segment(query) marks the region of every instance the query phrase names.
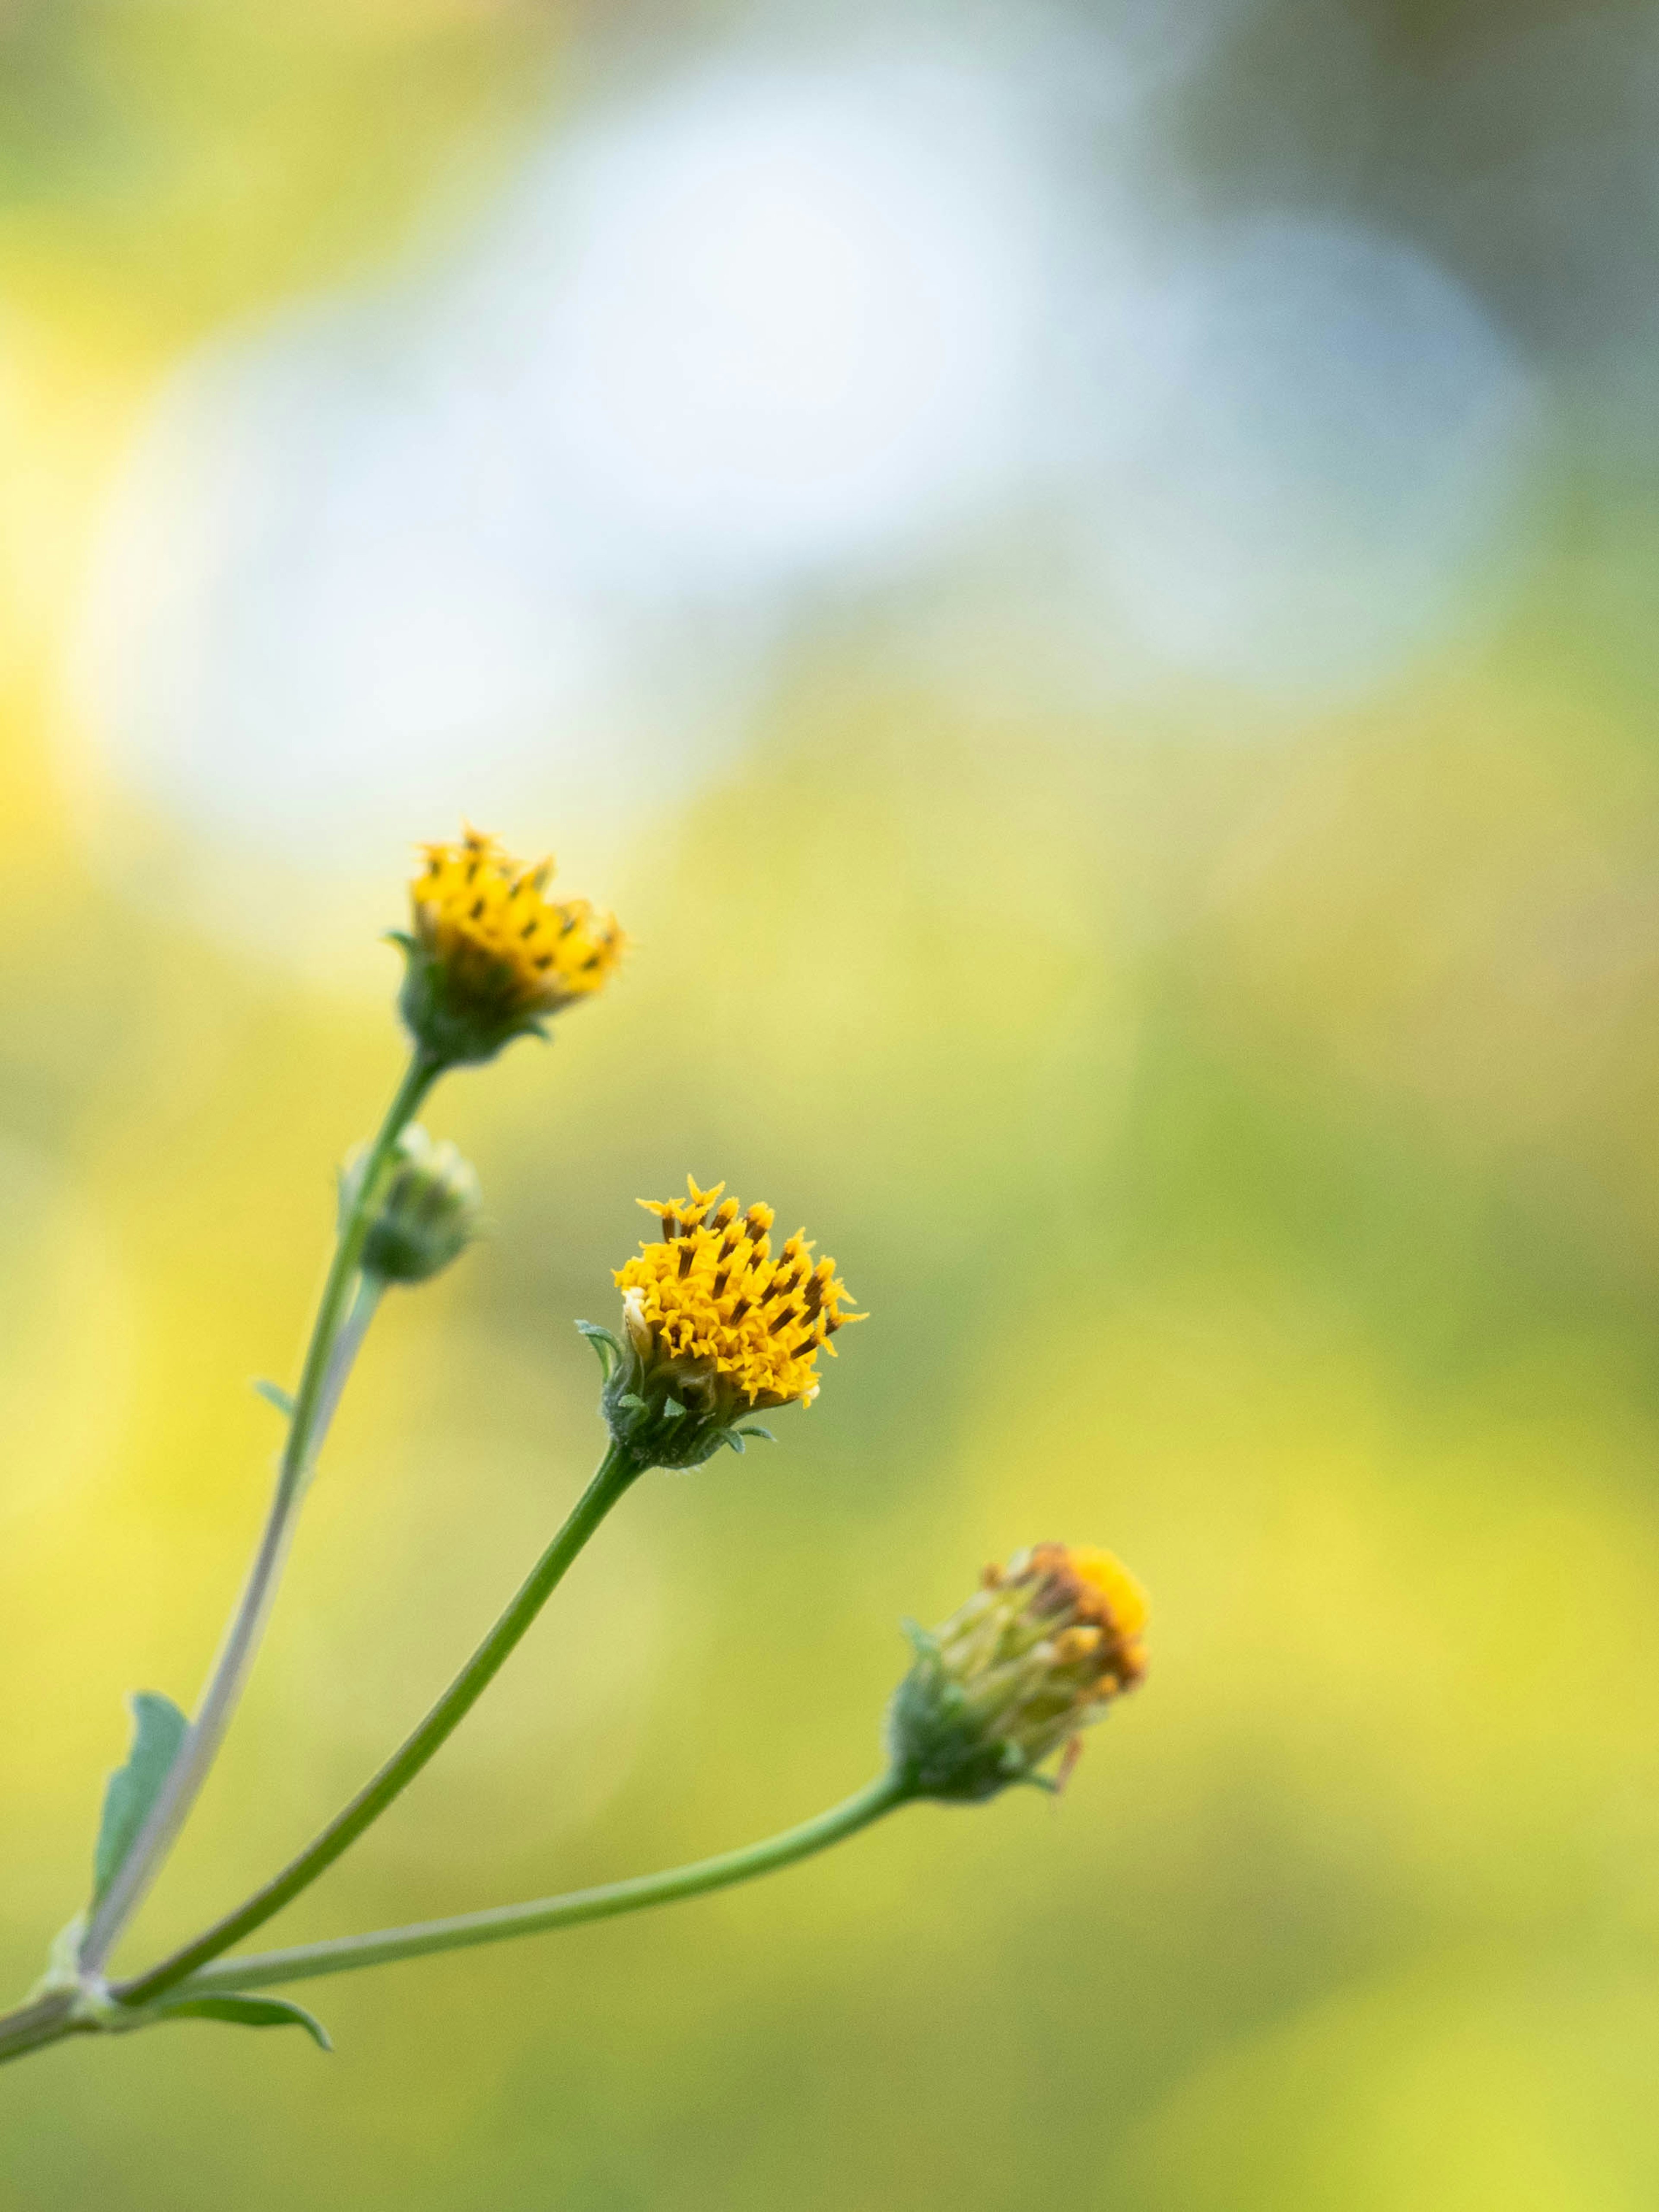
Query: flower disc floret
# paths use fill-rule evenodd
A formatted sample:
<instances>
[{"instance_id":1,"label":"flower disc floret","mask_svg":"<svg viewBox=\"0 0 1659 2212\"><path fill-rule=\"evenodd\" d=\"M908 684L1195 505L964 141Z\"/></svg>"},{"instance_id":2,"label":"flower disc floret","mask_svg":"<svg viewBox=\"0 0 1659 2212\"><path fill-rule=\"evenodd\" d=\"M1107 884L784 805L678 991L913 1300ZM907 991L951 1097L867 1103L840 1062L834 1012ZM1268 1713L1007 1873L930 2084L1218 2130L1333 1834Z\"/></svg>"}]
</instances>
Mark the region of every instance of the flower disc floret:
<instances>
[{"instance_id":1,"label":"flower disc floret","mask_svg":"<svg viewBox=\"0 0 1659 2212\"><path fill-rule=\"evenodd\" d=\"M468 829L459 843L427 845L423 866L410 883L411 933L399 938L410 962L402 1007L410 1030L434 1057L450 1063L488 1059L515 1036L540 1030L544 1019L602 988L619 963L625 939L615 920L580 898L559 902L544 896L554 869L550 857L532 866L508 857L495 839Z\"/></svg>"},{"instance_id":2,"label":"flower disc floret","mask_svg":"<svg viewBox=\"0 0 1659 2212\"><path fill-rule=\"evenodd\" d=\"M1042 1763L1064 1746L1073 1759L1080 1732L1145 1677L1147 1600L1138 1582L1109 1552L1046 1542L1018 1555L1005 1567L988 1566L979 1591L933 1632L914 1632L917 1659L895 1698L889 1726L895 1756L914 1777L919 1795L975 1802L1017 1781L1037 1781Z\"/></svg>"}]
</instances>

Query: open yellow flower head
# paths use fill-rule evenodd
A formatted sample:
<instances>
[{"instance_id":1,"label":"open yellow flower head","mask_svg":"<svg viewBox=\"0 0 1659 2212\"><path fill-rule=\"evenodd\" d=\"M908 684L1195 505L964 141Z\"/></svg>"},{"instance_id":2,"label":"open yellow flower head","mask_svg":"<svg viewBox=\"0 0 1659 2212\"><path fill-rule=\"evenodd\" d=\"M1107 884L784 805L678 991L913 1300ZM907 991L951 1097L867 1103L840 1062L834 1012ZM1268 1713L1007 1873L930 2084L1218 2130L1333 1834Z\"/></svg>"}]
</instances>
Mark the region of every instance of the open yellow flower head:
<instances>
[{"instance_id":1,"label":"open yellow flower head","mask_svg":"<svg viewBox=\"0 0 1659 2212\"><path fill-rule=\"evenodd\" d=\"M894 1758L913 1776L918 1794L957 1802L979 1802L1015 1782L1045 1782L1037 1769L1064 1746L1070 1761L1080 1731L1145 1676L1147 1600L1139 1584L1110 1553L1044 1542L985 1572L981 1589L933 1632L911 1630L917 1660L895 1697L888 1726Z\"/></svg>"},{"instance_id":2,"label":"open yellow flower head","mask_svg":"<svg viewBox=\"0 0 1659 2212\"><path fill-rule=\"evenodd\" d=\"M495 839L468 829L459 843L424 846L424 864L410 883L411 933L398 937L409 963L401 1004L405 1021L418 1042L445 1065L489 1059L514 1036L543 1031L544 1019L600 989L618 964L625 939L613 917L599 912L585 900L552 901L544 895L554 868L550 858L532 866L510 859Z\"/></svg>"},{"instance_id":3,"label":"open yellow flower head","mask_svg":"<svg viewBox=\"0 0 1659 2212\"><path fill-rule=\"evenodd\" d=\"M659 1466L696 1465L724 1442L740 1450L744 1415L792 1403L811 1404L819 1389L817 1354L836 1355L832 1338L848 1322L865 1317L849 1311L850 1295L829 1258L816 1261L802 1231L773 1250L771 1208L722 1198L723 1183L704 1191L688 1177L688 1198L641 1203L660 1224L660 1234L615 1274L623 1297L626 1344L590 1328L589 1334L614 1346L615 1364L607 1364L606 1410L615 1432Z\"/></svg>"}]
</instances>

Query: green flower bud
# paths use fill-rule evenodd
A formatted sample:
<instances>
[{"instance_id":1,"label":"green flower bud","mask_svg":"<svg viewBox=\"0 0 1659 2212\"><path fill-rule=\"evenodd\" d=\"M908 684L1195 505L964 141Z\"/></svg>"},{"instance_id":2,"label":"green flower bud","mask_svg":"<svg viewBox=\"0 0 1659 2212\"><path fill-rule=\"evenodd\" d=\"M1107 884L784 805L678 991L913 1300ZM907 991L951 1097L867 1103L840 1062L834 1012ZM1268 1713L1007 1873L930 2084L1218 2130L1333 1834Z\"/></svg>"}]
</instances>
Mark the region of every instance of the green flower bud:
<instances>
[{"instance_id":1,"label":"green flower bud","mask_svg":"<svg viewBox=\"0 0 1659 2212\"><path fill-rule=\"evenodd\" d=\"M387 1283L415 1284L433 1277L456 1259L477 1234L483 1196L475 1170L451 1141L435 1142L420 1124L408 1126L399 1136L393 1162L368 1232L362 1262L364 1272ZM342 1213L354 1206L365 1161L360 1153L349 1164L342 1185Z\"/></svg>"},{"instance_id":2,"label":"green flower bud","mask_svg":"<svg viewBox=\"0 0 1659 2212\"><path fill-rule=\"evenodd\" d=\"M1051 1754L1067 1746L1061 1781L1079 1749L1079 1733L1144 1676L1146 1598L1138 1583L1109 1553L1049 1543L1018 1554L1006 1568L988 1567L981 1589L934 1632L909 1629L917 1659L894 1697L887 1725L894 1764L912 1778L916 1795L952 1802L980 1802L1018 1781L1058 1787L1036 1771Z\"/></svg>"}]
</instances>

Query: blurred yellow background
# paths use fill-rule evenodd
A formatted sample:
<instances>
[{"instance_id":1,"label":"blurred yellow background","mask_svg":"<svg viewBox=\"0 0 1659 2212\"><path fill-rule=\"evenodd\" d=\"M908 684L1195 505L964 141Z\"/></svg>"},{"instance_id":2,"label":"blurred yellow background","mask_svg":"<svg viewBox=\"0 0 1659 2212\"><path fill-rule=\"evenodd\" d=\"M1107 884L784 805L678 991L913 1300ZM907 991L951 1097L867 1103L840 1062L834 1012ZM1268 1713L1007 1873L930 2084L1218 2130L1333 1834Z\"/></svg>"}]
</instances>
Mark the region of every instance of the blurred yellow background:
<instances>
[{"instance_id":1,"label":"blurred yellow background","mask_svg":"<svg viewBox=\"0 0 1659 2212\"><path fill-rule=\"evenodd\" d=\"M317 1986L338 2051L200 2026L48 2053L0 2079L0 2188L20 2209L969 2212L1056 2203L1160 2212L1636 2212L1659 2191L1659 1528L1656 1528L1659 850L1655 15L1548 0L1183 0L1176 6L534 6L509 0L21 0L0 20L0 1019L1 1964L19 1996L86 1888L98 1799L136 1686L194 1697L258 1525L276 1437L248 1378L290 1380L331 1229L332 1170L395 1082L394 956L409 841L476 818L621 915L638 949L604 999L440 1094L427 1118L477 1162L495 1230L441 1284L388 1300L331 1441L271 1635L222 1767L125 1955L134 1965L252 1887L337 1806L446 1680L577 1492L601 1443L579 1315L607 1321L641 1195L717 1177L808 1224L873 1314L775 1448L641 1485L459 1740L354 1855L270 1931L284 1942L512 1900L720 1850L805 1816L867 1778L906 1614L939 1618L988 1559L1048 1535L1111 1545L1153 1593L1151 1682L1097 1733L1065 1800L910 1812L805 1869L665 1913Z\"/></svg>"}]
</instances>

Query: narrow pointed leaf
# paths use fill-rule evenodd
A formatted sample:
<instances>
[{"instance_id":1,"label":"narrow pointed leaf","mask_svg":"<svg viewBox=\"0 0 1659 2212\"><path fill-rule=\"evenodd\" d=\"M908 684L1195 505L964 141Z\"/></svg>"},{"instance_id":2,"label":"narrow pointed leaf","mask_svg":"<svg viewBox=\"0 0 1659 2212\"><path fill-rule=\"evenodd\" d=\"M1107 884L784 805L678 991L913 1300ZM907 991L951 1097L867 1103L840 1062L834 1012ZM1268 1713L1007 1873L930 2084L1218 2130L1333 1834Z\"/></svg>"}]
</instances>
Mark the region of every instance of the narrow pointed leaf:
<instances>
[{"instance_id":1,"label":"narrow pointed leaf","mask_svg":"<svg viewBox=\"0 0 1659 2212\"><path fill-rule=\"evenodd\" d=\"M94 1857L94 1905L101 1899L119 1870L161 1790L177 1756L189 1724L185 1716L173 1701L160 1693L137 1692L129 1700L136 1725L126 1764L111 1774L106 1791Z\"/></svg>"},{"instance_id":2,"label":"narrow pointed leaf","mask_svg":"<svg viewBox=\"0 0 1659 2212\"><path fill-rule=\"evenodd\" d=\"M264 1378L257 1378L252 1386L257 1394L286 1419L291 1419L294 1410L294 1401L291 1395L272 1382Z\"/></svg>"},{"instance_id":3,"label":"narrow pointed leaf","mask_svg":"<svg viewBox=\"0 0 1659 2212\"><path fill-rule=\"evenodd\" d=\"M740 1426L734 1433L747 1437L759 1437L772 1442L776 1442L775 1433L760 1424Z\"/></svg>"},{"instance_id":4,"label":"narrow pointed leaf","mask_svg":"<svg viewBox=\"0 0 1659 2212\"><path fill-rule=\"evenodd\" d=\"M324 2051L331 2051L333 2046L326 2030L317 2018L298 2004L276 1998L229 1994L169 2002L164 2001L153 2008L156 2019L202 2018L253 2027L301 2027Z\"/></svg>"}]
</instances>

